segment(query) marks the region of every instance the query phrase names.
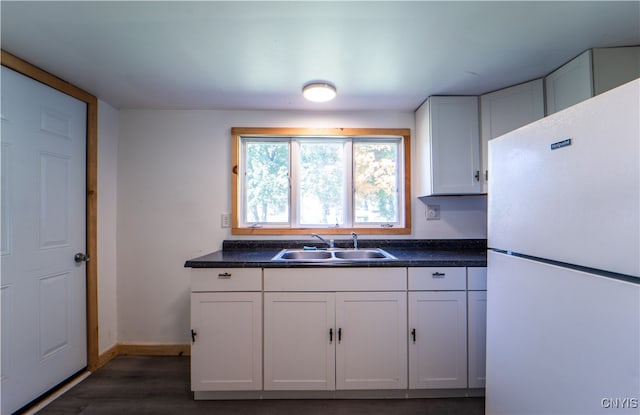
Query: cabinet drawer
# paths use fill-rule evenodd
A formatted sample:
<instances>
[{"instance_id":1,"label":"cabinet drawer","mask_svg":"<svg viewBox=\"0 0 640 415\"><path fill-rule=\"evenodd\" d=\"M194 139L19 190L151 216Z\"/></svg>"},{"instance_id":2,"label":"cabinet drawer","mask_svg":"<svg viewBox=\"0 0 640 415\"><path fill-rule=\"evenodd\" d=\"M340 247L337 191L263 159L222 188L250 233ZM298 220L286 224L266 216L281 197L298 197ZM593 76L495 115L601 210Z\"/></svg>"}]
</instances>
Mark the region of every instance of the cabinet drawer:
<instances>
[{"instance_id":1,"label":"cabinet drawer","mask_svg":"<svg viewBox=\"0 0 640 415\"><path fill-rule=\"evenodd\" d=\"M218 268L196 268L191 270L191 292L219 291L262 291L262 268L228 268L224 269Z\"/></svg>"},{"instance_id":2,"label":"cabinet drawer","mask_svg":"<svg viewBox=\"0 0 640 415\"><path fill-rule=\"evenodd\" d=\"M406 268L329 268L320 267L316 268L268 268L264 269L265 291L402 291L406 290Z\"/></svg>"},{"instance_id":3,"label":"cabinet drawer","mask_svg":"<svg viewBox=\"0 0 640 415\"><path fill-rule=\"evenodd\" d=\"M409 290L415 291L418 290L466 290L466 267L419 267L417 268L408 268L408 282Z\"/></svg>"},{"instance_id":4,"label":"cabinet drawer","mask_svg":"<svg viewBox=\"0 0 640 415\"><path fill-rule=\"evenodd\" d=\"M468 267L467 270L467 276L468 280L467 283L468 290L479 291L487 290L487 267Z\"/></svg>"}]
</instances>

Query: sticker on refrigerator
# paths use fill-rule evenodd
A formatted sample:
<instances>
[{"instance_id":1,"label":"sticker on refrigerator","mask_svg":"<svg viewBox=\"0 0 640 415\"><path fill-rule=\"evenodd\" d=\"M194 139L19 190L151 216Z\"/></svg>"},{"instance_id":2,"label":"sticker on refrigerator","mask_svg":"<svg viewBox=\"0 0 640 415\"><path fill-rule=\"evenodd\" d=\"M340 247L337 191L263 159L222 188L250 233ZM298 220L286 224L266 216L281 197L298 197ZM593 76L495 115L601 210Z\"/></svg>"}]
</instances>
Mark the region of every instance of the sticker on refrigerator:
<instances>
[{"instance_id":1,"label":"sticker on refrigerator","mask_svg":"<svg viewBox=\"0 0 640 415\"><path fill-rule=\"evenodd\" d=\"M554 150L568 146L570 146L572 143L572 139L568 138L570 139L565 139L565 140L554 143L550 145L551 150Z\"/></svg>"}]
</instances>

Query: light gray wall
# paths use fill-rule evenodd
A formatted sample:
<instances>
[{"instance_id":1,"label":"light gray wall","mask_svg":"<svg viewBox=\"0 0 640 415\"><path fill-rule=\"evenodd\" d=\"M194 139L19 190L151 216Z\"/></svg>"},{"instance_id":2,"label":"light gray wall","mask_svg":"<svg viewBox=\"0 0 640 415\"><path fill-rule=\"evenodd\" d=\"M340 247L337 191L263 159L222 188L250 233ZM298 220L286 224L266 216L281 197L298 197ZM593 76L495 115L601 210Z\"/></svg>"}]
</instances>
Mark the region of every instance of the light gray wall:
<instances>
[{"instance_id":1,"label":"light gray wall","mask_svg":"<svg viewBox=\"0 0 640 415\"><path fill-rule=\"evenodd\" d=\"M189 273L183 266L185 260L220 249L223 240L232 238L228 229L220 228L220 213L230 212L230 127L334 127L357 128L414 128L413 112L359 112L337 113L279 111L214 111L122 110L120 114L120 134L118 146L117 251L118 284L117 299L118 343L155 344L187 343L189 339ZM413 234L402 238L486 238L486 198L480 197L440 198L442 221L425 221L425 203L413 196Z\"/></svg>"}]
</instances>

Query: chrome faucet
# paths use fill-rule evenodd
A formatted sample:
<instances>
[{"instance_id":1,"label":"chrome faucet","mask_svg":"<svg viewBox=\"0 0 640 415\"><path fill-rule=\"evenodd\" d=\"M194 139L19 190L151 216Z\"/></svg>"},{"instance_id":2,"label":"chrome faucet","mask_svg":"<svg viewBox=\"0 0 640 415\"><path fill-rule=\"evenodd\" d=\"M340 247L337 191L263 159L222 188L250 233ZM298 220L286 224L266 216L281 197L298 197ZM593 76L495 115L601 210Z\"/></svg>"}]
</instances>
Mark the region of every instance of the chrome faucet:
<instances>
[{"instance_id":1,"label":"chrome faucet","mask_svg":"<svg viewBox=\"0 0 640 415\"><path fill-rule=\"evenodd\" d=\"M327 240L318 234L316 233L312 233L311 236L316 238L323 242L323 243L327 244L329 248L334 248L334 240L327 241Z\"/></svg>"},{"instance_id":2,"label":"chrome faucet","mask_svg":"<svg viewBox=\"0 0 640 415\"><path fill-rule=\"evenodd\" d=\"M358 248L358 236L356 232L351 232L351 235L353 239L354 245L354 249L357 250Z\"/></svg>"}]
</instances>

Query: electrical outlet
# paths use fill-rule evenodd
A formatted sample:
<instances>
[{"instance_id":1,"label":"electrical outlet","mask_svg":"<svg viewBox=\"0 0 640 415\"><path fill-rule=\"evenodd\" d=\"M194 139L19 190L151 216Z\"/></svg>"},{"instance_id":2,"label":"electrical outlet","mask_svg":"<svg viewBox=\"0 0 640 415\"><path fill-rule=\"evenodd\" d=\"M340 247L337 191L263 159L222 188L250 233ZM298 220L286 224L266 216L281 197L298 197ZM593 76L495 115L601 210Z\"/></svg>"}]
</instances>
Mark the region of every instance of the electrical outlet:
<instances>
[{"instance_id":1,"label":"electrical outlet","mask_svg":"<svg viewBox=\"0 0 640 415\"><path fill-rule=\"evenodd\" d=\"M440 206L438 205L427 205L426 214L426 219L429 220L440 220Z\"/></svg>"},{"instance_id":2,"label":"electrical outlet","mask_svg":"<svg viewBox=\"0 0 640 415\"><path fill-rule=\"evenodd\" d=\"M227 228L231 227L231 215L228 213L222 213L221 216L221 227L223 228Z\"/></svg>"}]
</instances>

